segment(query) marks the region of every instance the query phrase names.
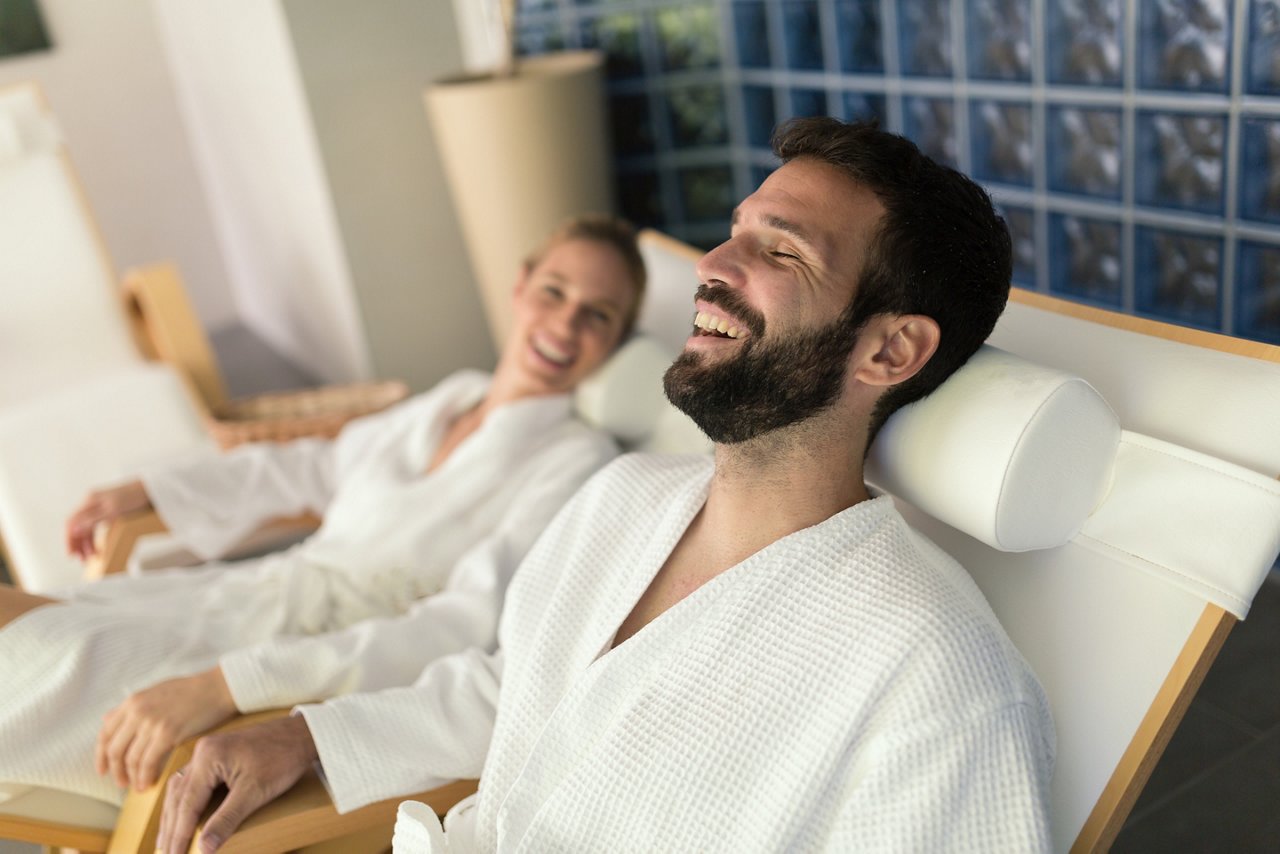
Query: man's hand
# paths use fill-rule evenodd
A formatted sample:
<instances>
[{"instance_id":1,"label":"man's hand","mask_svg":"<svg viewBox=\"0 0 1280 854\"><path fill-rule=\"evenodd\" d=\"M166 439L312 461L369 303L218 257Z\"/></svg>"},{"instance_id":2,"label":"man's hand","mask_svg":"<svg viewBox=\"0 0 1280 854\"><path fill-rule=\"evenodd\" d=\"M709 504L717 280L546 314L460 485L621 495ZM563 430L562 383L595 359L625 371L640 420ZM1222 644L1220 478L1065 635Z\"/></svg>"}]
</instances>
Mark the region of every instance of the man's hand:
<instances>
[{"instance_id":1,"label":"man's hand","mask_svg":"<svg viewBox=\"0 0 1280 854\"><path fill-rule=\"evenodd\" d=\"M295 715L232 731L206 736L197 742L191 763L171 777L167 786L156 849L168 852L187 852L197 822L219 785L227 785L227 796L208 820L199 841L201 850L207 854L216 850L248 816L289 789L310 769L318 754L304 718Z\"/></svg>"},{"instance_id":2,"label":"man's hand","mask_svg":"<svg viewBox=\"0 0 1280 854\"><path fill-rule=\"evenodd\" d=\"M66 524L66 546L69 554L82 560L94 555L96 550L93 538L94 529L98 523L112 520L122 515L150 508L151 502L141 481L134 481L123 486L92 492L71 515Z\"/></svg>"},{"instance_id":3,"label":"man's hand","mask_svg":"<svg viewBox=\"0 0 1280 854\"><path fill-rule=\"evenodd\" d=\"M178 743L208 730L234 715L236 708L220 668L216 667L192 676L166 680L133 695L105 715L95 748L95 768L99 774L109 774L118 785L144 789L155 781L168 754Z\"/></svg>"}]
</instances>

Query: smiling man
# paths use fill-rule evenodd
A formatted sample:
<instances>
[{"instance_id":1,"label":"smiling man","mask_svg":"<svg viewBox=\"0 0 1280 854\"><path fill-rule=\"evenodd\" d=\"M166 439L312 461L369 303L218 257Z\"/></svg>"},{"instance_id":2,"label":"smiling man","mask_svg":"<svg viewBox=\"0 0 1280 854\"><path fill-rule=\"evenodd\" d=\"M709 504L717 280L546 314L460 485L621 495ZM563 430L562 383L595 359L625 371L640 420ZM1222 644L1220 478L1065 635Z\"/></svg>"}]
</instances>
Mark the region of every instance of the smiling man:
<instances>
[{"instance_id":1,"label":"smiling man","mask_svg":"<svg viewBox=\"0 0 1280 854\"><path fill-rule=\"evenodd\" d=\"M1046 798L1052 763L1052 727L1044 694L963 571L910 531L888 497L871 497L862 479L865 451L889 413L931 391L965 361L989 334L1008 296L1009 236L984 192L968 179L925 158L910 142L867 126L806 118L780 128L774 147L783 164L736 211L731 237L700 261L693 334L665 377L666 394L716 442L714 459L628 456L598 475L566 507L534 548L510 589L496 654L469 653L436 661L413 687L304 707L292 726L324 766L367 758L362 780L328 780L340 809L422 788L452 777L481 776L480 792L451 811L444 830L421 804L401 807L396 850L738 851L811 850L995 851L1048 849ZM185 820L166 847L184 843ZM180 781L169 793L178 802L186 790Z\"/></svg>"}]
</instances>

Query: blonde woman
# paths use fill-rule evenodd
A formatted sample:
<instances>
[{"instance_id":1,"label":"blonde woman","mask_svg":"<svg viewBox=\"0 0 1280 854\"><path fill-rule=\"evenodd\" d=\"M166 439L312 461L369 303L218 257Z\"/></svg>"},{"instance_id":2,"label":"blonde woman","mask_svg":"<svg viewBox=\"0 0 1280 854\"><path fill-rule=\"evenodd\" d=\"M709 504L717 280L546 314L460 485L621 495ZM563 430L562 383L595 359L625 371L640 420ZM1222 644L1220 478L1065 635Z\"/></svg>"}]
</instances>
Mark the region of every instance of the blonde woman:
<instances>
[{"instance_id":1,"label":"blonde woman","mask_svg":"<svg viewBox=\"0 0 1280 854\"><path fill-rule=\"evenodd\" d=\"M514 325L493 375L465 370L386 412L352 422L335 440L247 446L91 495L68 521L68 548L81 556L91 553L93 525L132 510L153 506L177 537L203 558L212 559L267 519L312 510L325 520L317 533L287 552L255 560L109 579L51 599L0 587L0 799L30 785L50 786L116 802L126 786L149 786L173 745L235 714L412 682L430 660L462 649L492 646L501 601L511 574L542 529L578 486L617 452L611 439L574 418L569 392L605 360L631 329L642 297L645 275L632 227L611 218L583 217L558 228L521 271L513 293Z\"/></svg>"}]
</instances>

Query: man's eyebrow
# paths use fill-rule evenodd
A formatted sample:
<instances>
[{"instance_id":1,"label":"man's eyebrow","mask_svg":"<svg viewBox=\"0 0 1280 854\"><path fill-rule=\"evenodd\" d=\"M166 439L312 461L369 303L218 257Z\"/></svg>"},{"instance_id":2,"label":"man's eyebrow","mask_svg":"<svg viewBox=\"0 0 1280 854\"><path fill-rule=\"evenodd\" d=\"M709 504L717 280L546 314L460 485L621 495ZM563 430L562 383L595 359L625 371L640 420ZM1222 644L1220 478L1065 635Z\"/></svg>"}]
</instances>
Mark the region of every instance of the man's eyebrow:
<instances>
[{"instance_id":1,"label":"man's eyebrow","mask_svg":"<svg viewBox=\"0 0 1280 854\"><path fill-rule=\"evenodd\" d=\"M796 223L776 215L766 214L761 217L763 224L786 233L807 246L813 247L814 242L804 228ZM740 208L735 207L731 219L731 227L736 226L740 218Z\"/></svg>"}]
</instances>

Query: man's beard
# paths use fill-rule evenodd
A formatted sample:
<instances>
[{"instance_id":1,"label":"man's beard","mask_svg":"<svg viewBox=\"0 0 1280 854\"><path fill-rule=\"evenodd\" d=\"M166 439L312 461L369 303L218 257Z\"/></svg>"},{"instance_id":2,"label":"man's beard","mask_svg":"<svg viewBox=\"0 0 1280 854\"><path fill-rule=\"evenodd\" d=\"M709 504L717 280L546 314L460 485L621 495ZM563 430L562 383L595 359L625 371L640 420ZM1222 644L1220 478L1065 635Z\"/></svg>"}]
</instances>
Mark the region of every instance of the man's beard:
<instances>
[{"instance_id":1,"label":"man's beard","mask_svg":"<svg viewBox=\"0 0 1280 854\"><path fill-rule=\"evenodd\" d=\"M846 379L848 357L856 341L861 324L848 308L829 326L791 333L769 342L754 334L743 341L740 352L721 362L709 364L705 354L688 350L680 355L664 374L664 390L671 403L688 415L713 442L721 444L741 443L772 431L801 422L829 408L839 396ZM711 299L729 309L726 301ZM744 315L739 305L738 316Z\"/></svg>"}]
</instances>

